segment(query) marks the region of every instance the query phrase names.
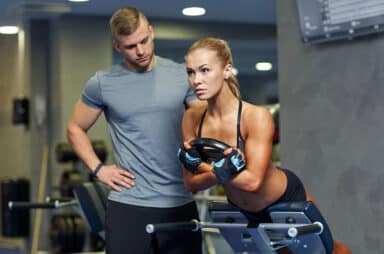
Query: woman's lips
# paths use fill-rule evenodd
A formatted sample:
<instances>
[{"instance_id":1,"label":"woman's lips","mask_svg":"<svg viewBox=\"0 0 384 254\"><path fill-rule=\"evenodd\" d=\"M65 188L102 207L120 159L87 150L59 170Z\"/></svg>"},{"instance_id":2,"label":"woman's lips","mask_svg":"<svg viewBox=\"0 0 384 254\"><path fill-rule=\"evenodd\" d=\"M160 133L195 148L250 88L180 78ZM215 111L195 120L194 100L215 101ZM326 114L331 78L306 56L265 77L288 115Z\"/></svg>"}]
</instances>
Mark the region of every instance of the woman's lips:
<instances>
[{"instance_id":1,"label":"woman's lips","mask_svg":"<svg viewBox=\"0 0 384 254\"><path fill-rule=\"evenodd\" d=\"M206 90L204 89L195 89L195 93L198 95L200 95L204 94Z\"/></svg>"}]
</instances>

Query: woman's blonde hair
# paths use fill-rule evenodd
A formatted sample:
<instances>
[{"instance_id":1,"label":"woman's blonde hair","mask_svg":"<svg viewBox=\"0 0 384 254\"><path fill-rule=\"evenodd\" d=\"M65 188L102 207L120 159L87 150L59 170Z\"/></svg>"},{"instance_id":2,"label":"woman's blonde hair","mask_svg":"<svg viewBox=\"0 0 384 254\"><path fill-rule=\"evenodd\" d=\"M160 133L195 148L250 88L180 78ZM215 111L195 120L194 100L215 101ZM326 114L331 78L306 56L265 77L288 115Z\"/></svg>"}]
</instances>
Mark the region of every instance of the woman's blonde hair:
<instances>
[{"instance_id":1,"label":"woman's blonde hair","mask_svg":"<svg viewBox=\"0 0 384 254\"><path fill-rule=\"evenodd\" d=\"M230 48L227 42L221 39L217 38L210 37L206 37L206 38L201 39L192 44L192 46L188 49L187 54L188 55L192 52L198 49L204 48L215 52L218 58L222 63L223 67L229 64L233 65L232 56ZM228 79L228 84L231 91L237 98L240 98L239 84L237 79L232 73Z\"/></svg>"}]
</instances>

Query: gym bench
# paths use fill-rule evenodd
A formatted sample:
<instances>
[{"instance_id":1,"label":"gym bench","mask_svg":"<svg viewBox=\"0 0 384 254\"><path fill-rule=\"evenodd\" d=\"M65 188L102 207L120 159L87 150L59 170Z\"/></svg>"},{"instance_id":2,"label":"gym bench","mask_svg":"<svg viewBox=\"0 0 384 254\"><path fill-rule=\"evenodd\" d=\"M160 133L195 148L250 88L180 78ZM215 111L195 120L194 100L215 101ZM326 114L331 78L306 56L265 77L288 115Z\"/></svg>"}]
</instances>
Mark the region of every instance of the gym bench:
<instances>
[{"instance_id":1,"label":"gym bench","mask_svg":"<svg viewBox=\"0 0 384 254\"><path fill-rule=\"evenodd\" d=\"M54 200L49 200L43 203L19 202L8 201L8 207L10 210L17 209L57 209L69 207L73 208L84 220L87 224L90 231L99 235L105 241L105 231L104 229L105 213L106 206L109 190L104 184L97 182L83 182L74 186L73 191L75 199L66 201Z\"/></svg>"},{"instance_id":2,"label":"gym bench","mask_svg":"<svg viewBox=\"0 0 384 254\"><path fill-rule=\"evenodd\" d=\"M326 222L323 217L313 203L309 201L293 202L280 203L270 207L268 211L273 223L261 223L254 227L249 226L248 221L240 211L232 206L222 202L213 202L210 207L210 215L213 222L200 222L196 220L188 222L165 223L157 224L148 224L146 228L147 233L152 234L162 231L177 230L189 230L196 231L200 229L218 229L223 237L231 247L235 253L276 254L279 249L286 247L294 254L331 254L333 250L333 238Z\"/></svg>"}]
</instances>

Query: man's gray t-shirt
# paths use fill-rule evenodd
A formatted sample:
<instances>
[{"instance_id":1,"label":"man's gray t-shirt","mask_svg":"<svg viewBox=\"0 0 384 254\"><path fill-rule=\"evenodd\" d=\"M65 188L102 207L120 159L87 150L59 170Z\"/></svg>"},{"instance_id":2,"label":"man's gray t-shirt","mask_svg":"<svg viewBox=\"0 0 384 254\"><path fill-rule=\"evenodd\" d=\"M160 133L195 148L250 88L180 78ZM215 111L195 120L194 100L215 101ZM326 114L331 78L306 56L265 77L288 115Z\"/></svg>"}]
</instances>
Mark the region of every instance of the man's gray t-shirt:
<instances>
[{"instance_id":1,"label":"man's gray t-shirt","mask_svg":"<svg viewBox=\"0 0 384 254\"><path fill-rule=\"evenodd\" d=\"M188 84L185 70L183 66L170 60L157 56L157 64L150 72L138 73L131 71L123 64L112 66L109 70L97 72L87 83L82 95L82 101L91 107L103 110L108 124L113 145L115 163L120 167L133 173L136 178L136 185L130 189L125 189L121 192L111 191L109 199L114 201L141 206L160 207L175 207L192 201L192 195L184 188L181 165L176 156L177 150L181 142L181 122L185 102L195 98L193 93Z\"/></svg>"}]
</instances>

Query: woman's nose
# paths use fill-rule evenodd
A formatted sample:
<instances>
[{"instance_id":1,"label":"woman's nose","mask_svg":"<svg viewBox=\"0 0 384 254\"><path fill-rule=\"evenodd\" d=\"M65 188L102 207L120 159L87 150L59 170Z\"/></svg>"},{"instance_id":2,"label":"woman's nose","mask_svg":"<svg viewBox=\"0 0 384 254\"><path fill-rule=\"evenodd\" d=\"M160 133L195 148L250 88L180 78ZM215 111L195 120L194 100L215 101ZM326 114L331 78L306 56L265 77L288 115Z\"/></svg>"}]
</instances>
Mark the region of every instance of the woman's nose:
<instances>
[{"instance_id":1,"label":"woman's nose","mask_svg":"<svg viewBox=\"0 0 384 254\"><path fill-rule=\"evenodd\" d=\"M193 78L193 83L195 84L199 84L201 80L201 76L197 73L193 76L192 80Z\"/></svg>"}]
</instances>

